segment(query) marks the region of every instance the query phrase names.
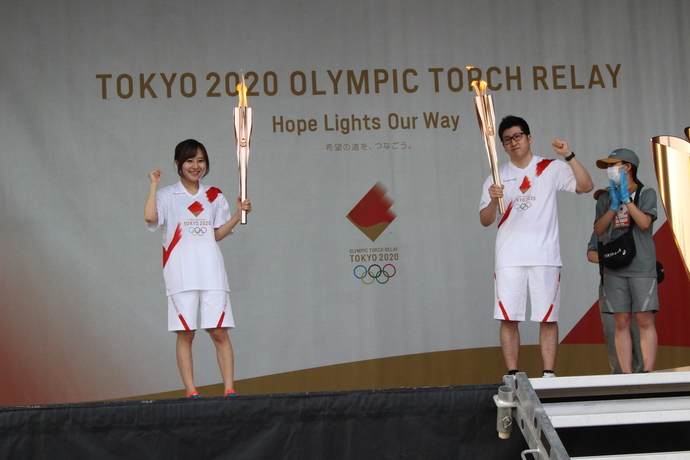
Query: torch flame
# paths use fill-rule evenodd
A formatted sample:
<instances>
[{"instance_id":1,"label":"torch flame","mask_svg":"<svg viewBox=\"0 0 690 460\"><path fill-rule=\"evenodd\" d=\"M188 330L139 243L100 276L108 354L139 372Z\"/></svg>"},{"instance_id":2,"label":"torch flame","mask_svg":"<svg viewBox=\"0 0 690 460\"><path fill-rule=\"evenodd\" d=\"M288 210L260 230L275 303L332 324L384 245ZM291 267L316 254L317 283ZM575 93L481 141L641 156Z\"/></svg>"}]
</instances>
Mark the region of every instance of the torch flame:
<instances>
[{"instance_id":1,"label":"torch flame","mask_svg":"<svg viewBox=\"0 0 690 460\"><path fill-rule=\"evenodd\" d=\"M471 84L472 87L474 87L475 91L477 95L477 96L481 96L481 95L478 83L480 83L476 81L473 81Z\"/></svg>"},{"instance_id":2,"label":"torch flame","mask_svg":"<svg viewBox=\"0 0 690 460\"><path fill-rule=\"evenodd\" d=\"M482 80L483 81L473 81L471 84L475 89L477 96L482 96L486 94L486 92L487 82Z\"/></svg>"},{"instance_id":3,"label":"torch flame","mask_svg":"<svg viewBox=\"0 0 690 460\"><path fill-rule=\"evenodd\" d=\"M482 80L481 81L473 80L471 84L472 87L474 87L477 94L477 96L482 96L486 94L486 92L487 82ZM468 79L469 77L469 71L475 68L472 66L466 66L466 70L468 71Z\"/></svg>"},{"instance_id":4,"label":"torch flame","mask_svg":"<svg viewBox=\"0 0 690 460\"><path fill-rule=\"evenodd\" d=\"M238 84L236 88L238 92L239 100L238 107L246 107L248 106L247 101L247 90L245 82L244 75L242 75L242 79L241 83Z\"/></svg>"}]
</instances>

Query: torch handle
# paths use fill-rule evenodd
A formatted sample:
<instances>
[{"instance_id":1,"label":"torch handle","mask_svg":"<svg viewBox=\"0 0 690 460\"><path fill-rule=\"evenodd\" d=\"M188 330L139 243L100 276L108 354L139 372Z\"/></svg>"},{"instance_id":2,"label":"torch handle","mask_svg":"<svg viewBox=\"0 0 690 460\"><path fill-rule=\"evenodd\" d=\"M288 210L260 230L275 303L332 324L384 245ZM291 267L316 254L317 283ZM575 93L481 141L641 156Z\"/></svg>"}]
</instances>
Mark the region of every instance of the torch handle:
<instances>
[{"instance_id":1,"label":"torch handle","mask_svg":"<svg viewBox=\"0 0 690 460\"><path fill-rule=\"evenodd\" d=\"M499 213L502 214L506 213L505 204L503 198L504 197L499 197L498 200ZM494 171L492 171L493 175L494 184L501 186L501 182L500 177L498 174L498 170L497 169Z\"/></svg>"},{"instance_id":2,"label":"torch handle","mask_svg":"<svg viewBox=\"0 0 690 460\"><path fill-rule=\"evenodd\" d=\"M246 160L240 163L239 170L240 179L239 184L240 199L242 204L247 197L247 164ZM241 215L240 224L245 225L247 222L247 214L245 210L241 210ZM241 151L240 157L246 159L246 153Z\"/></svg>"}]
</instances>

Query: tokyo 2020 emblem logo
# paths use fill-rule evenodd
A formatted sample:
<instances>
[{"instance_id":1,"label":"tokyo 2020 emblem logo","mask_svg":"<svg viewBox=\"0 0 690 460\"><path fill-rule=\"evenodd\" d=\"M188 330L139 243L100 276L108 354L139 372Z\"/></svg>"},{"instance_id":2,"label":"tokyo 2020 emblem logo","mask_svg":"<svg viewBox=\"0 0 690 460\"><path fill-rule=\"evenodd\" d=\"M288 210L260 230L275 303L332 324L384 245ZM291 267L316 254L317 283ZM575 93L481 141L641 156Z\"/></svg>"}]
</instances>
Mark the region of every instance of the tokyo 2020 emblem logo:
<instances>
[{"instance_id":1,"label":"tokyo 2020 emblem logo","mask_svg":"<svg viewBox=\"0 0 690 460\"><path fill-rule=\"evenodd\" d=\"M371 264L368 269L363 265L357 265L353 271L355 278L360 279L363 283L368 285L373 284L375 280L380 284L385 284L398 272L395 266L391 264L387 264L382 267L377 264Z\"/></svg>"},{"instance_id":2,"label":"tokyo 2020 emblem logo","mask_svg":"<svg viewBox=\"0 0 690 460\"><path fill-rule=\"evenodd\" d=\"M200 236L204 235L207 231L207 227L188 227L188 231L194 236Z\"/></svg>"},{"instance_id":3,"label":"tokyo 2020 emblem logo","mask_svg":"<svg viewBox=\"0 0 690 460\"><path fill-rule=\"evenodd\" d=\"M514 209L519 212L524 211L525 211L530 208L532 203L530 202L516 202L513 206Z\"/></svg>"}]
</instances>

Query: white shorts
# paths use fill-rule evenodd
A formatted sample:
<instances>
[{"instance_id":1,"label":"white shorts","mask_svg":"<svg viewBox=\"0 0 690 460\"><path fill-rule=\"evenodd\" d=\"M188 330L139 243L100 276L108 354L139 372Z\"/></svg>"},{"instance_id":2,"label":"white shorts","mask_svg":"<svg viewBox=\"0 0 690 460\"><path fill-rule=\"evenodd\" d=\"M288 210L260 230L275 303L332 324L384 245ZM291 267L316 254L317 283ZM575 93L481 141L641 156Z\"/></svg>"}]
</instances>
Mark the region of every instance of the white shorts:
<instances>
[{"instance_id":1,"label":"white shorts","mask_svg":"<svg viewBox=\"0 0 690 460\"><path fill-rule=\"evenodd\" d=\"M191 291L185 291L168 296L168 331L197 330L197 316L200 312L201 320L201 329L226 328L234 328L234 323L228 291L204 291L195 290Z\"/></svg>"},{"instance_id":2,"label":"white shorts","mask_svg":"<svg viewBox=\"0 0 690 460\"><path fill-rule=\"evenodd\" d=\"M495 284L495 298L494 319L516 321L525 321L527 293L529 288L531 302L531 320L538 322L557 322L560 305L560 266L525 266L523 267L506 267L497 269L494 276Z\"/></svg>"}]
</instances>

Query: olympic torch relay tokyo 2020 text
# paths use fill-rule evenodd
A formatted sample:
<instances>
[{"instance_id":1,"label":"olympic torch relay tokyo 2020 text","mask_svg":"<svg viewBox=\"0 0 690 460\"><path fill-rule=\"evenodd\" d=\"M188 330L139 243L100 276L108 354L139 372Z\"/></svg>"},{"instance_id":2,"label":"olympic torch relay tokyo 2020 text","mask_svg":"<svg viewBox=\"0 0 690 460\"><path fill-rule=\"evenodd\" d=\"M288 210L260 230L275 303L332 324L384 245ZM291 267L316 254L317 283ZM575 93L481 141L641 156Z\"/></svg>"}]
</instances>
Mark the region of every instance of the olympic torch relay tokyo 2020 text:
<instances>
[{"instance_id":1,"label":"olympic torch relay tokyo 2020 text","mask_svg":"<svg viewBox=\"0 0 690 460\"><path fill-rule=\"evenodd\" d=\"M349 255L350 261L355 263L370 262L394 262L399 260L398 247L386 247L384 248L365 248L349 249Z\"/></svg>"},{"instance_id":2,"label":"olympic torch relay tokyo 2020 text","mask_svg":"<svg viewBox=\"0 0 690 460\"><path fill-rule=\"evenodd\" d=\"M153 100L161 98L192 98L201 97L212 98L237 97L237 85L244 76L249 97L289 95L298 97L332 95L350 96L380 94L414 94L418 92L448 94L462 92L474 92L472 82L486 81L489 91L513 91L590 90L617 89L623 76L621 63L598 63L594 64L570 64L518 66L504 66L496 65L482 68L469 66L431 67L424 69L333 69L304 71L300 70L280 72L275 71L221 72L214 71L199 73L181 70L177 71L138 73L128 73L102 72L95 75L95 90L102 100Z\"/></svg>"}]
</instances>

